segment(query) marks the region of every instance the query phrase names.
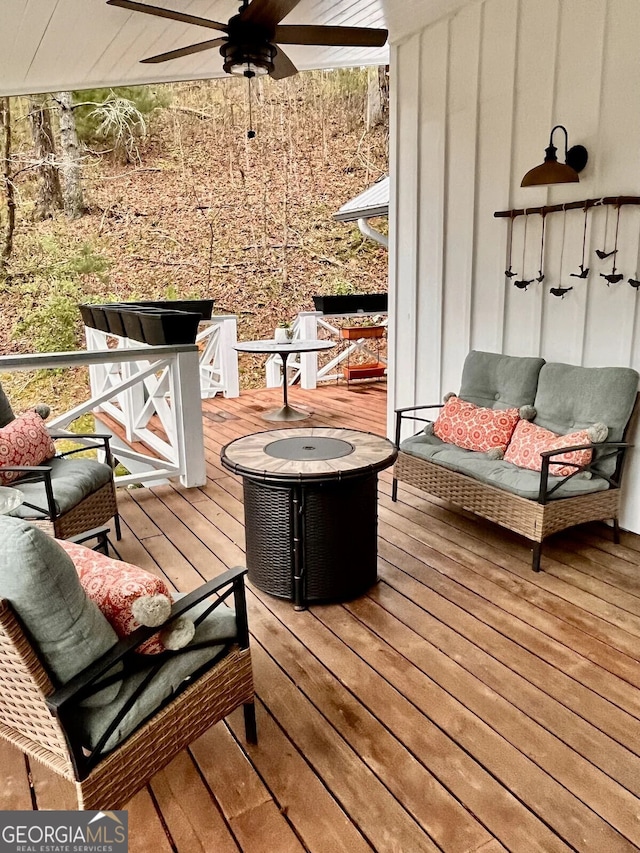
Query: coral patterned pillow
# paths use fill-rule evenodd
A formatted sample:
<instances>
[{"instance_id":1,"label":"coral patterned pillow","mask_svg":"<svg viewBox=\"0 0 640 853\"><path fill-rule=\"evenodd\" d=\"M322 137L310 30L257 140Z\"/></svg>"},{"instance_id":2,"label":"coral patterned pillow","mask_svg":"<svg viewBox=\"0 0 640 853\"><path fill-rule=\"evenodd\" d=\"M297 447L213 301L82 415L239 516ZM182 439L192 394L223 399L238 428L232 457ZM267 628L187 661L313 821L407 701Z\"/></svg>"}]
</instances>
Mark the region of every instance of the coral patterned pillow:
<instances>
[{"instance_id":1,"label":"coral patterned pillow","mask_svg":"<svg viewBox=\"0 0 640 853\"><path fill-rule=\"evenodd\" d=\"M158 627L164 624L170 615L173 601L167 585L158 577L134 565L112 559L87 547L62 540L57 540L73 561L81 583L87 595L99 608L120 638L127 636L141 626ZM195 629L192 621L180 616L140 646L136 651L146 654L158 654L168 649L175 650L186 646L193 637Z\"/></svg>"},{"instance_id":2,"label":"coral patterned pillow","mask_svg":"<svg viewBox=\"0 0 640 853\"><path fill-rule=\"evenodd\" d=\"M434 424L433 431L436 436L446 442L468 450L487 452L496 449L504 452L519 420L519 410L515 408L504 410L496 410L480 407L452 395L446 402Z\"/></svg>"},{"instance_id":3,"label":"coral patterned pillow","mask_svg":"<svg viewBox=\"0 0 640 853\"><path fill-rule=\"evenodd\" d=\"M40 415L35 411L27 411L13 420L6 426L0 429L0 484L6 485L22 476L19 472L8 472L3 474L1 470L2 466L35 466L55 456L55 446L46 428Z\"/></svg>"},{"instance_id":4,"label":"coral patterned pillow","mask_svg":"<svg viewBox=\"0 0 640 853\"><path fill-rule=\"evenodd\" d=\"M540 472L542 463L540 452L571 446L587 444L591 442L589 431L584 429L565 435L560 435L527 421L521 421L517 426L506 452L504 459L518 466ZM580 465L587 465L592 459L592 449L586 449L566 453L553 457L554 461L549 464L549 473L561 477L567 476L575 472L575 468L560 463L572 463Z\"/></svg>"}]
</instances>

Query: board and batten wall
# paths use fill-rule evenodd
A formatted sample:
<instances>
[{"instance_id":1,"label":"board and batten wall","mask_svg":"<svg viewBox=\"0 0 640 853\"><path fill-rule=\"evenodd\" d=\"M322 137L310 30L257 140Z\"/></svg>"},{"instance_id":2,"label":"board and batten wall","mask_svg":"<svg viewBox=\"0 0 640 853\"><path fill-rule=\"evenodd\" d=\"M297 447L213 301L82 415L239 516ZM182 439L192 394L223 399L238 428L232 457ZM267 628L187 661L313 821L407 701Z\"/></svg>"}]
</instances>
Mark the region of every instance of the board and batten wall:
<instances>
[{"instance_id":1,"label":"board and batten wall","mask_svg":"<svg viewBox=\"0 0 640 853\"><path fill-rule=\"evenodd\" d=\"M445 392L458 389L464 358L471 348L590 366L630 366L640 370L640 294L625 281L640 276L640 207L621 208L616 265L625 278L609 288L600 273L611 273L612 261L598 261L594 249L613 249L617 209L598 208L588 216L586 265L592 269L587 281L571 277L581 263L584 217L582 211L549 214L546 219L544 282L520 291L506 280L508 220L493 218L494 211L614 195L640 195L640 0L476 0L448 19L441 20L392 47L391 179L390 200L390 327L389 428L391 433L394 407L440 401ZM581 143L589 150L589 162L577 184L520 188L523 173L542 161L552 127L558 123L567 127L570 145ZM522 279L538 275L542 216L529 215L524 242L525 216L514 220L512 265ZM640 448L631 452L621 526L640 533ZM550 286L574 287L564 298L551 296ZM564 152L563 133L553 137L560 153Z\"/></svg>"}]
</instances>

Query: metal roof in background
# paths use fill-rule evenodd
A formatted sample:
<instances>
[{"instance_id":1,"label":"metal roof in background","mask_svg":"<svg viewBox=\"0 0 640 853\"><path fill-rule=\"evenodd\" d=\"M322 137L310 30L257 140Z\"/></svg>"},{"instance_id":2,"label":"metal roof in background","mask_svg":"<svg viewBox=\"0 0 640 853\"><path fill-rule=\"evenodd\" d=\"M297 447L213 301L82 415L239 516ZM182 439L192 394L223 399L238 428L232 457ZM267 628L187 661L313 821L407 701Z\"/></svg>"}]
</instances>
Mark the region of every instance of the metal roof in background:
<instances>
[{"instance_id":1,"label":"metal roof in background","mask_svg":"<svg viewBox=\"0 0 640 853\"><path fill-rule=\"evenodd\" d=\"M335 220L347 222L379 216L388 216L389 198L389 177L385 176L357 196L343 204L333 217Z\"/></svg>"}]
</instances>

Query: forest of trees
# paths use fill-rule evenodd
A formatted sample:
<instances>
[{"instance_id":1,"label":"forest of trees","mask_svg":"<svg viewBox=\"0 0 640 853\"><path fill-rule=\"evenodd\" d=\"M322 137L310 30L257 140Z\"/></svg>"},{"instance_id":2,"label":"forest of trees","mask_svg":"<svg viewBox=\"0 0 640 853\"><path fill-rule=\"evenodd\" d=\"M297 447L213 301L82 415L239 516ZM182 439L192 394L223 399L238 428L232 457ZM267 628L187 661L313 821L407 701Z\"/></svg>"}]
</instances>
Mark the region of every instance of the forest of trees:
<instances>
[{"instance_id":1,"label":"forest of trees","mask_svg":"<svg viewBox=\"0 0 640 853\"><path fill-rule=\"evenodd\" d=\"M279 321L311 307L311 294L347 288L362 291L386 289L386 252L360 235L357 228L334 222L331 217L340 205L381 176L387 169L387 100L385 68L302 73L286 81L259 81L251 91L255 139L248 140L249 118L246 81L222 80L0 99L0 289L5 309L0 320L1 352L53 351L83 347L78 302L198 296L214 297L218 311L237 313L242 337L264 334Z\"/></svg>"}]
</instances>

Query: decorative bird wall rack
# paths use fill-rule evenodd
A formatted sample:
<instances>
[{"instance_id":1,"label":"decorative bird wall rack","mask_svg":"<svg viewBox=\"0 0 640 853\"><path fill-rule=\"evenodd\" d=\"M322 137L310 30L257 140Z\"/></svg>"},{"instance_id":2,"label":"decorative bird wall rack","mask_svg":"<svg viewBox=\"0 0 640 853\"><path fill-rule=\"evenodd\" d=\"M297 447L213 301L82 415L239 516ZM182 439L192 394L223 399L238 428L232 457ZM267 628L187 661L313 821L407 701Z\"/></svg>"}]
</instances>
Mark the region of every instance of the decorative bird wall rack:
<instances>
[{"instance_id":1,"label":"decorative bird wall rack","mask_svg":"<svg viewBox=\"0 0 640 853\"><path fill-rule=\"evenodd\" d=\"M611 258L612 267L610 272L599 272L607 287L617 284L624 278L624 274L617 270L618 238L622 206L640 206L640 196L610 196L536 207L531 207L494 212L494 218L509 218L506 277L516 288L526 291L534 281L540 283L545 279L544 266L544 257L546 218L550 213L563 212L559 281L556 286L549 286L549 294L562 298L574 288L562 285L567 210L584 210L584 222L582 230L582 254L579 272L571 272L568 276L580 279L587 279L590 269L586 262L587 227L590 209L606 206L606 216L602 249L596 249L595 253L600 262ZM542 216L542 225L540 242L538 275L526 279L525 268L528 216L536 214ZM518 271L512 268L513 248L513 220L520 216L526 216L522 237L522 269ZM635 275L627 279L628 284L638 292L640 282L637 271ZM610 211L612 207L616 209L612 224L610 228ZM611 248L611 244L610 229L613 237L613 244Z\"/></svg>"}]
</instances>

